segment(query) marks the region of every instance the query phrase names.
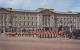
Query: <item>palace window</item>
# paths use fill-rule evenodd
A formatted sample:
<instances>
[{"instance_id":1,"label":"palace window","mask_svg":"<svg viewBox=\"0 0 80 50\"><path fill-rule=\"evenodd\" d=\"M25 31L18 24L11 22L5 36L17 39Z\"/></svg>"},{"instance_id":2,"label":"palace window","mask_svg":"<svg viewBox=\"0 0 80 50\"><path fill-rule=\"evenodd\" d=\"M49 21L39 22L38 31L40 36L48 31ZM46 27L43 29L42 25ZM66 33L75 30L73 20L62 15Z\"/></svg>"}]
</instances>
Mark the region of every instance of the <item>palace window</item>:
<instances>
[{"instance_id":1,"label":"palace window","mask_svg":"<svg viewBox=\"0 0 80 50\"><path fill-rule=\"evenodd\" d=\"M62 24L62 21L59 22Z\"/></svg>"},{"instance_id":2,"label":"palace window","mask_svg":"<svg viewBox=\"0 0 80 50\"><path fill-rule=\"evenodd\" d=\"M36 27L37 25L38 21L37 23L36 21Z\"/></svg>"},{"instance_id":3,"label":"palace window","mask_svg":"<svg viewBox=\"0 0 80 50\"><path fill-rule=\"evenodd\" d=\"M70 18L70 22L72 19L73 18Z\"/></svg>"},{"instance_id":4,"label":"palace window","mask_svg":"<svg viewBox=\"0 0 80 50\"><path fill-rule=\"evenodd\" d=\"M61 20L62 22L62 17Z\"/></svg>"},{"instance_id":5,"label":"palace window","mask_svg":"<svg viewBox=\"0 0 80 50\"><path fill-rule=\"evenodd\" d=\"M15 21L15 26L17 26L17 21Z\"/></svg>"},{"instance_id":6,"label":"palace window","mask_svg":"<svg viewBox=\"0 0 80 50\"><path fill-rule=\"evenodd\" d=\"M67 20L68 22L68 17Z\"/></svg>"},{"instance_id":7,"label":"palace window","mask_svg":"<svg viewBox=\"0 0 80 50\"><path fill-rule=\"evenodd\" d=\"M28 19L29 21L29 16Z\"/></svg>"},{"instance_id":8,"label":"palace window","mask_svg":"<svg viewBox=\"0 0 80 50\"><path fill-rule=\"evenodd\" d=\"M50 26L50 23L47 24Z\"/></svg>"},{"instance_id":9,"label":"palace window","mask_svg":"<svg viewBox=\"0 0 80 50\"><path fill-rule=\"evenodd\" d=\"M25 20L24 22L24 27L25 25Z\"/></svg>"},{"instance_id":10,"label":"palace window","mask_svg":"<svg viewBox=\"0 0 80 50\"><path fill-rule=\"evenodd\" d=\"M28 20L28 25L29 27L30 23Z\"/></svg>"},{"instance_id":11,"label":"palace window","mask_svg":"<svg viewBox=\"0 0 80 50\"><path fill-rule=\"evenodd\" d=\"M64 25L65 27L65 23L64 21Z\"/></svg>"},{"instance_id":12,"label":"palace window","mask_svg":"<svg viewBox=\"0 0 80 50\"><path fill-rule=\"evenodd\" d=\"M21 20L19 23L20 27L21 25Z\"/></svg>"},{"instance_id":13,"label":"palace window","mask_svg":"<svg viewBox=\"0 0 80 50\"><path fill-rule=\"evenodd\" d=\"M65 17L64 20L65 22Z\"/></svg>"},{"instance_id":14,"label":"palace window","mask_svg":"<svg viewBox=\"0 0 80 50\"><path fill-rule=\"evenodd\" d=\"M21 16L20 15L19 20L21 20Z\"/></svg>"},{"instance_id":15,"label":"palace window","mask_svg":"<svg viewBox=\"0 0 80 50\"><path fill-rule=\"evenodd\" d=\"M37 16L36 19L37 21Z\"/></svg>"},{"instance_id":16,"label":"palace window","mask_svg":"<svg viewBox=\"0 0 80 50\"><path fill-rule=\"evenodd\" d=\"M34 20L34 17L32 17L32 20Z\"/></svg>"},{"instance_id":17,"label":"palace window","mask_svg":"<svg viewBox=\"0 0 80 50\"><path fill-rule=\"evenodd\" d=\"M59 18L57 18L57 21L59 21Z\"/></svg>"},{"instance_id":18,"label":"palace window","mask_svg":"<svg viewBox=\"0 0 80 50\"><path fill-rule=\"evenodd\" d=\"M32 25L34 25L34 22L32 22Z\"/></svg>"},{"instance_id":19,"label":"palace window","mask_svg":"<svg viewBox=\"0 0 80 50\"><path fill-rule=\"evenodd\" d=\"M70 22L67 22L67 27L69 23Z\"/></svg>"},{"instance_id":20,"label":"palace window","mask_svg":"<svg viewBox=\"0 0 80 50\"><path fill-rule=\"evenodd\" d=\"M17 20L17 16L15 16L15 20Z\"/></svg>"},{"instance_id":21,"label":"palace window","mask_svg":"<svg viewBox=\"0 0 80 50\"><path fill-rule=\"evenodd\" d=\"M52 18L53 20L53 17Z\"/></svg>"},{"instance_id":22,"label":"palace window","mask_svg":"<svg viewBox=\"0 0 80 50\"><path fill-rule=\"evenodd\" d=\"M72 23L72 21L69 22Z\"/></svg>"},{"instance_id":23,"label":"palace window","mask_svg":"<svg viewBox=\"0 0 80 50\"><path fill-rule=\"evenodd\" d=\"M25 16L24 19L25 21Z\"/></svg>"}]
</instances>

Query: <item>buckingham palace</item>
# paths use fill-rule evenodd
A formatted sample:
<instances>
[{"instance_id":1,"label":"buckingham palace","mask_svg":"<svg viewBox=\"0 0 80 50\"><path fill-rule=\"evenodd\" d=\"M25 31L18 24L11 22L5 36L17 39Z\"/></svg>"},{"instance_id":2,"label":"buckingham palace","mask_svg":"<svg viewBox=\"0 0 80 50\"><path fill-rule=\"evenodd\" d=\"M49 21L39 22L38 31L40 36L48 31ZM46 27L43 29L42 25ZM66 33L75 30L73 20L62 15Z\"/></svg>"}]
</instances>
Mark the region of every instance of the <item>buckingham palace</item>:
<instances>
[{"instance_id":1,"label":"buckingham palace","mask_svg":"<svg viewBox=\"0 0 80 50\"><path fill-rule=\"evenodd\" d=\"M63 26L63 30L65 30L72 31L76 29L80 29L80 12L74 12L70 11L66 12L60 12L53 10L55 9L45 8L39 8L35 10L25 10L19 9L5 8L0 7L0 32L3 33L10 31L20 31L25 29L26 30L39 30L37 29L44 30L54 30L56 28L60 28L58 27Z\"/></svg>"}]
</instances>

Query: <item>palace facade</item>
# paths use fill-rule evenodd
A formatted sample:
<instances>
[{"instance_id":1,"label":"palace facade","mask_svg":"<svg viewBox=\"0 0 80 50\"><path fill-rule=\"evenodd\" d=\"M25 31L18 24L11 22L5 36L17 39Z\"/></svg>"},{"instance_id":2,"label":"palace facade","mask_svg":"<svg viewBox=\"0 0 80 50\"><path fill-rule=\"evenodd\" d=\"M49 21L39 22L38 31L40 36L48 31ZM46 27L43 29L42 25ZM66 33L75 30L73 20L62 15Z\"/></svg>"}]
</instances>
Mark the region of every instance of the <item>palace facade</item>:
<instances>
[{"instance_id":1,"label":"palace facade","mask_svg":"<svg viewBox=\"0 0 80 50\"><path fill-rule=\"evenodd\" d=\"M80 12L70 12L72 11L66 12L58 12L53 10L55 9L43 8L39 8L35 10L24 10L18 9L6 8L2 8L1 6L0 11L0 29L1 33L4 33L10 31L17 31L17 32L25 29L26 30L39 30L37 29L46 30L54 30L54 28L60 28L58 27L63 26L63 30L66 30L71 31L76 29L80 29Z\"/></svg>"}]
</instances>

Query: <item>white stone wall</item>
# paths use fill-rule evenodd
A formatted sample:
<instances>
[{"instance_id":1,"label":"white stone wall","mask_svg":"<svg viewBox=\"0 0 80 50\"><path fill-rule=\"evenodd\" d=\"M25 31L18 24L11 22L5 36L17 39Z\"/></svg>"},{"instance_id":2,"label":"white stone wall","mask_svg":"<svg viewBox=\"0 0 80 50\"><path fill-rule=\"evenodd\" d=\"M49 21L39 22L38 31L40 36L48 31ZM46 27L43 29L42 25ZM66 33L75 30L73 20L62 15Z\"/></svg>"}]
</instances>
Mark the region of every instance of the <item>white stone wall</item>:
<instances>
[{"instance_id":1,"label":"white stone wall","mask_svg":"<svg viewBox=\"0 0 80 50\"><path fill-rule=\"evenodd\" d=\"M64 26L66 26L70 27L72 25L73 26L73 30L78 28L79 23L78 25L78 19L77 15L73 15L75 14L71 15L67 14L68 15L59 14L61 15L57 15L58 20L57 21L58 26L59 28L62 24L64 28Z\"/></svg>"}]
</instances>

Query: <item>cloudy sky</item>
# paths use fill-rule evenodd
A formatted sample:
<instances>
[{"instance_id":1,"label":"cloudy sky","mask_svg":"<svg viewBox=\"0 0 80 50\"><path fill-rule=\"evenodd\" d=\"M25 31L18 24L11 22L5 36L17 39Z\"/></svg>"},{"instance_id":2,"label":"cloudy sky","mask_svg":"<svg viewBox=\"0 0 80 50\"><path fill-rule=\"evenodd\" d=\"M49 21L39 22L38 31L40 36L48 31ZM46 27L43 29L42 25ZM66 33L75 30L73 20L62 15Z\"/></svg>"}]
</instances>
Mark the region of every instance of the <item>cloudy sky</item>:
<instances>
[{"instance_id":1,"label":"cloudy sky","mask_svg":"<svg viewBox=\"0 0 80 50\"><path fill-rule=\"evenodd\" d=\"M0 0L0 7L8 7L16 9L25 9L26 10L27 9L34 10L38 8L52 8L56 10L54 11L76 11L80 12L80 0Z\"/></svg>"}]
</instances>

